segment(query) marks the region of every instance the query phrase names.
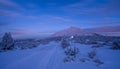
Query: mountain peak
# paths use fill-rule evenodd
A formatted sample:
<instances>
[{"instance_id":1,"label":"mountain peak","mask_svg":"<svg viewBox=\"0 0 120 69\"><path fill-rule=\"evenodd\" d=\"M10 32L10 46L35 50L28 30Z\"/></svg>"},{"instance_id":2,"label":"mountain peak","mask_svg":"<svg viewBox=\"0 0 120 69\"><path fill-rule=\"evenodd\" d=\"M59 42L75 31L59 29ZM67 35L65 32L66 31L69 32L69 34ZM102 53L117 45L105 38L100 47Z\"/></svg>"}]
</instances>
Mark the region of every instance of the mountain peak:
<instances>
[{"instance_id":1,"label":"mountain peak","mask_svg":"<svg viewBox=\"0 0 120 69\"><path fill-rule=\"evenodd\" d=\"M79 29L81 28L71 26L71 27L64 29L65 30L69 30L73 31L74 29L74 31L81 30L83 29Z\"/></svg>"},{"instance_id":2,"label":"mountain peak","mask_svg":"<svg viewBox=\"0 0 120 69\"><path fill-rule=\"evenodd\" d=\"M78 35L86 33L88 33L86 30L78 28L79 27L74 27L72 26L68 28L57 32L52 35L55 36L65 36Z\"/></svg>"},{"instance_id":3,"label":"mountain peak","mask_svg":"<svg viewBox=\"0 0 120 69\"><path fill-rule=\"evenodd\" d=\"M80 30L80 28L72 26L68 28L66 29L69 29Z\"/></svg>"},{"instance_id":4,"label":"mountain peak","mask_svg":"<svg viewBox=\"0 0 120 69\"><path fill-rule=\"evenodd\" d=\"M71 28L77 28L79 27L70 26L72 27L68 27Z\"/></svg>"}]
</instances>

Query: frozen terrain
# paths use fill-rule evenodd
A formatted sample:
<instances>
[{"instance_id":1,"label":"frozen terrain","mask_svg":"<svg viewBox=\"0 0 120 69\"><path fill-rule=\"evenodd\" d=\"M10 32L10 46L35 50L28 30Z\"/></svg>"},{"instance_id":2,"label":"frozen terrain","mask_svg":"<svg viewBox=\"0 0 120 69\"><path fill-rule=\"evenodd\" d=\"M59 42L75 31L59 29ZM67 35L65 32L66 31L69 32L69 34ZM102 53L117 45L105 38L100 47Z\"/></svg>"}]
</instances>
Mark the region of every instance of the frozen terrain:
<instances>
[{"instance_id":1,"label":"frozen terrain","mask_svg":"<svg viewBox=\"0 0 120 69\"><path fill-rule=\"evenodd\" d=\"M64 63L64 59L66 56L64 52L64 50L61 46L61 42L55 42L54 41L50 42L51 43L45 45L41 44L37 47L32 49L18 50L14 50L5 52L1 52L0 55L0 69L120 69L120 50L114 50L110 49L110 47L109 46L105 46L97 48L92 48L92 45L88 45L77 43L75 43L71 42L70 45L71 47L75 47L79 49L79 53L76 56L74 60L75 61L65 62ZM92 59L88 57L88 52L95 49L96 50L96 54L95 58ZM93 60L98 59L103 62L103 63L99 65ZM83 61L80 60L84 59L83 60Z\"/></svg>"}]
</instances>

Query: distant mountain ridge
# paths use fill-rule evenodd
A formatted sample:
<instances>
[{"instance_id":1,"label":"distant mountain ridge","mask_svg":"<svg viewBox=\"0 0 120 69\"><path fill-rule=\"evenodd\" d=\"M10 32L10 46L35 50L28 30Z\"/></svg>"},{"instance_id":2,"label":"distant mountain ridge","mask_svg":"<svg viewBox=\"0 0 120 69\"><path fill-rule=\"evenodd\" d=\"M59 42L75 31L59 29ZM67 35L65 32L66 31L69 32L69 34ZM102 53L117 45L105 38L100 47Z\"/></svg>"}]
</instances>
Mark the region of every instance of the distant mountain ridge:
<instances>
[{"instance_id":1,"label":"distant mountain ridge","mask_svg":"<svg viewBox=\"0 0 120 69\"><path fill-rule=\"evenodd\" d=\"M87 34L92 33L88 31L87 30L76 27L72 27L74 26L70 27L66 29L59 31L53 34L53 36L67 36L74 35Z\"/></svg>"},{"instance_id":2,"label":"distant mountain ridge","mask_svg":"<svg viewBox=\"0 0 120 69\"><path fill-rule=\"evenodd\" d=\"M112 26L110 27L89 28L89 29L82 29L77 27L73 27L72 25L71 27L64 29L57 32L52 35L52 36L71 36L71 35L94 35L94 33L97 33L97 34L108 35L108 36L112 36L112 34L114 34L114 36L120 36L120 26L116 26L116 27ZM116 32L119 32L116 34ZM116 34L116 35L115 35Z\"/></svg>"}]
</instances>

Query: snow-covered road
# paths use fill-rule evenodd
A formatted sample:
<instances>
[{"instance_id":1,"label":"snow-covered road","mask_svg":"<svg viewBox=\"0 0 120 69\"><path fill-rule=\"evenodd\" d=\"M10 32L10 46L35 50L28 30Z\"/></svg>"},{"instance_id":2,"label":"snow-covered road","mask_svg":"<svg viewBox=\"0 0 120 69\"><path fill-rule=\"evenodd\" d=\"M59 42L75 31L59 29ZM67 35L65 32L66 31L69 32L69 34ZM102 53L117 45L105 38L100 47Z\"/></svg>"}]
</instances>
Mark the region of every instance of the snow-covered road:
<instances>
[{"instance_id":1,"label":"snow-covered road","mask_svg":"<svg viewBox=\"0 0 120 69\"><path fill-rule=\"evenodd\" d=\"M60 66L57 64L56 65L56 61L58 63L62 63L62 61L58 58L63 58L61 57L63 54L63 52L59 50L62 50L59 44L60 43L51 43L48 45L40 45L38 48L29 50L27 51L20 51L12 52L6 53L8 52L4 53L1 53L1 57L2 56L0 60L4 62L2 63L1 61L0 65L1 67L0 69L55 69ZM14 57L12 56L17 56L15 57ZM13 61L10 60L12 59ZM7 56L8 54L8 58ZM6 58L6 62L5 60ZM24 57L21 57L22 56ZM14 59L15 58L15 61Z\"/></svg>"}]
</instances>

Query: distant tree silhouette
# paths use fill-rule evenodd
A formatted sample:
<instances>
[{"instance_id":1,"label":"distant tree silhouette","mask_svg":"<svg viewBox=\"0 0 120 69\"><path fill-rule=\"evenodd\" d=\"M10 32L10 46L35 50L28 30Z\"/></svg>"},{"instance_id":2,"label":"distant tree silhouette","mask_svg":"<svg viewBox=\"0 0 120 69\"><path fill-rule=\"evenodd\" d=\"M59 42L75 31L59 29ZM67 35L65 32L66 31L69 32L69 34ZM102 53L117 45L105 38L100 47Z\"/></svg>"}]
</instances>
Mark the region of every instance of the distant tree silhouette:
<instances>
[{"instance_id":1,"label":"distant tree silhouette","mask_svg":"<svg viewBox=\"0 0 120 69\"><path fill-rule=\"evenodd\" d=\"M10 33L5 33L2 39L1 46L2 44L2 49L5 50L10 50L14 48L14 41Z\"/></svg>"}]
</instances>

